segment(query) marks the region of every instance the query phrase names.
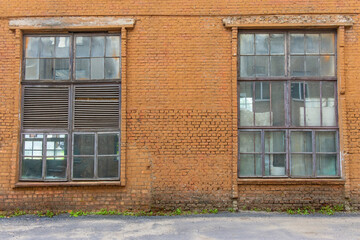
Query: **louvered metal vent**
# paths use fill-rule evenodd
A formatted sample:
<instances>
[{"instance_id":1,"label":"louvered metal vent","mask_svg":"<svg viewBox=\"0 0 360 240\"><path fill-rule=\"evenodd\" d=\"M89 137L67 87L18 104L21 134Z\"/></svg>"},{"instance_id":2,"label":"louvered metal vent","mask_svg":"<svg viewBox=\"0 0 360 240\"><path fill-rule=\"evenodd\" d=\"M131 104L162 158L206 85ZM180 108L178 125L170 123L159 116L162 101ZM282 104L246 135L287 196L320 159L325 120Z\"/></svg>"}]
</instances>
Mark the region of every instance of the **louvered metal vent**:
<instances>
[{"instance_id":1,"label":"louvered metal vent","mask_svg":"<svg viewBox=\"0 0 360 240\"><path fill-rule=\"evenodd\" d=\"M24 129L32 129L55 128L59 128L68 129L68 119L69 97L69 87L32 87L28 86L24 87L23 126Z\"/></svg>"},{"instance_id":2,"label":"louvered metal vent","mask_svg":"<svg viewBox=\"0 0 360 240\"><path fill-rule=\"evenodd\" d=\"M110 85L112 86L75 86L74 123L74 129L95 128L119 128L119 96L120 90L119 86Z\"/></svg>"}]
</instances>

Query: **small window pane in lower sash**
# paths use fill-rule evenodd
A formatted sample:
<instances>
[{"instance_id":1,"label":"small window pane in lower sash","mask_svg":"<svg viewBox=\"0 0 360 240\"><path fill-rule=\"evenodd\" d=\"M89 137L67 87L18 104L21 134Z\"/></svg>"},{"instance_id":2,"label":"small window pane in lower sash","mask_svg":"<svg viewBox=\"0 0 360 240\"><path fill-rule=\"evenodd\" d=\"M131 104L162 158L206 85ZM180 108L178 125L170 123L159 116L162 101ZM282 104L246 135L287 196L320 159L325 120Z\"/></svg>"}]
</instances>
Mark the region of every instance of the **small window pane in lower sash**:
<instances>
[{"instance_id":1,"label":"small window pane in lower sash","mask_svg":"<svg viewBox=\"0 0 360 240\"><path fill-rule=\"evenodd\" d=\"M286 163L286 154L265 154L265 176L284 176L286 172L285 173Z\"/></svg>"},{"instance_id":2,"label":"small window pane in lower sash","mask_svg":"<svg viewBox=\"0 0 360 240\"><path fill-rule=\"evenodd\" d=\"M101 178L117 178L119 174L119 157L117 156L98 156L98 177Z\"/></svg>"},{"instance_id":3,"label":"small window pane in lower sash","mask_svg":"<svg viewBox=\"0 0 360 240\"><path fill-rule=\"evenodd\" d=\"M313 161L312 154L291 154L291 175L294 176L301 176L307 177L312 176L313 170Z\"/></svg>"},{"instance_id":4,"label":"small window pane in lower sash","mask_svg":"<svg viewBox=\"0 0 360 240\"><path fill-rule=\"evenodd\" d=\"M110 155L119 154L119 134L117 133L108 133L104 134L98 134L98 154L101 155Z\"/></svg>"},{"instance_id":5,"label":"small window pane in lower sash","mask_svg":"<svg viewBox=\"0 0 360 240\"><path fill-rule=\"evenodd\" d=\"M249 153L256 152L260 153L261 151L261 132L259 131L239 131L239 148L240 152L245 153Z\"/></svg>"},{"instance_id":6,"label":"small window pane in lower sash","mask_svg":"<svg viewBox=\"0 0 360 240\"><path fill-rule=\"evenodd\" d=\"M317 176L336 176L337 174L337 154L317 154L316 157L316 162Z\"/></svg>"},{"instance_id":7,"label":"small window pane in lower sash","mask_svg":"<svg viewBox=\"0 0 360 240\"><path fill-rule=\"evenodd\" d=\"M73 154L76 155L94 155L95 141L95 134L74 134L74 150Z\"/></svg>"},{"instance_id":8,"label":"small window pane in lower sash","mask_svg":"<svg viewBox=\"0 0 360 240\"><path fill-rule=\"evenodd\" d=\"M46 160L46 179L65 179L66 177L67 160L66 156L62 157L48 157Z\"/></svg>"},{"instance_id":9,"label":"small window pane in lower sash","mask_svg":"<svg viewBox=\"0 0 360 240\"><path fill-rule=\"evenodd\" d=\"M261 154L240 154L239 165L239 173L240 177L253 176L262 176L262 167Z\"/></svg>"},{"instance_id":10,"label":"small window pane in lower sash","mask_svg":"<svg viewBox=\"0 0 360 240\"><path fill-rule=\"evenodd\" d=\"M40 157L23 157L22 162L22 170L21 179L42 179L42 158Z\"/></svg>"},{"instance_id":11,"label":"small window pane in lower sash","mask_svg":"<svg viewBox=\"0 0 360 240\"><path fill-rule=\"evenodd\" d=\"M79 179L88 178L94 178L94 157L74 157L73 162L73 178L81 178Z\"/></svg>"}]
</instances>

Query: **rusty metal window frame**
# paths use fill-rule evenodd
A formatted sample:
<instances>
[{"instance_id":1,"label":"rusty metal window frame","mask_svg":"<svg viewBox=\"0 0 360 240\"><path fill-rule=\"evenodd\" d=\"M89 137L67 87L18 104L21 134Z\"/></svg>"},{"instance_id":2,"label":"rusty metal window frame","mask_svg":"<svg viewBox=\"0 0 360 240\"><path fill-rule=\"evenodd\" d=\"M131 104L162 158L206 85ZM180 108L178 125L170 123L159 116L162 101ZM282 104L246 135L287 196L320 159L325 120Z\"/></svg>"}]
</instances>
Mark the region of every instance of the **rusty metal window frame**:
<instances>
[{"instance_id":1,"label":"rusty metal window frame","mask_svg":"<svg viewBox=\"0 0 360 240\"><path fill-rule=\"evenodd\" d=\"M19 161L19 181L26 182L65 182L88 181L119 181L121 169L120 170L121 162L120 150L121 138L121 70L121 31L117 33L99 32L76 32L64 34L63 33L55 34L24 34L23 38L30 37L58 37L65 36L70 37L69 52L70 50L69 60L70 64L69 69L69 74L70 76L68 80L52 80L48 79L44 80L25 80L25 55L26 47L24 42L22 53L21 84L22 88L21 109L21 129L20 140ZM119 142L119 147L118 158L119 156L118 175L116 178L93 178L75 179L72 177L73 167L73 137L74 133L88 133L90 132L94 134L109 133L114 133L118 134ZM75 36L116 36L120 37L120 43L119 47L120 51L119 57L119 78L113 79L101 79L75 80ZM43 152L47 150L44 147L47 134L67 134L67 154L66 179L45 179L46 173L44 169L46 165L46 154L42 154L42 165L43 167L41 179L26 179L21 177L22 173L22 165L24 138L25 134L44 134L43 147ZM117 127L103 128L89 128L79 129L74 127L74 122L75 86L88 86L92 87L101 86L117 86L119 89L119 110L118 108L119 119ZM67 87L69 90L68 103L68 121L67 128L24 128L24 89L29 86L34 87L48 88L49 87Z\"/></svg>"},{"instance_id":2,"label":"rusty metal window frame","mask_svg":"<svg viewBox=\"0 0 360 240\"><path fill-rule=\"evenodd\" d=\"M338 114L337 81L337 55L336 48L337 36L335 31L326 29L321 29L317 30L239 30L237 48L238 55L237 78L237 83L238 125L238 178L311 178L315 179L320 178L341 178L340 160ZM290 34L297 33L303 34L310 33L330 33L334 35L335 42L334 43L334 76L290 76ZM275 34L280 33L284 34L284 41L285 65L284 76L276 77L270 75L270 68L267 76L241 77L240 66L240 34L258 34L260 33L267 34ZM260 82L270 82L270 112L272 107L271 86L271 82L282 82L284 85L284 104L285 126L255 126L255 116L253 122L253 126L240 126L240 113L239 109L240 103L240 82L248 82L252 84L253 88L252 100L254 104L257 100L255 96L255 83ZM303 88L303 99L292 99L298 101L305 101L308 82L318 82L320 93L320 126L306 126L306 108L304 105L304 126L293 126L291 123L291 104L292 98L291 93L291 83L299 83ZM290 134L295 131L309 131L312 135L312 165L313 167L311 176L296 176L291 173L291 159ZM286 143L286 151L285 176L265 176L265 154L264 143L265 141L264 136L266 131L285 131ZM240 175L240 155L245 152L240 152L240 132L255 131L261 132L261 152L255 154L261 154L261 160L262 164L261 175L256 176L256 171L254 168L254 174L249 176ZM326 176L318 176L316 166L316 158L315 133L325 131L335 132L336 140L336 152L326 153L336 155L336 175ZM322 95L322 86L324 82L334 83L334 99L335 117L336 125L332 126L323 126ZM319 49L319 56L322 56ZM306 55L305 50L303 55ZM254 54L255 57L255 49Z\"/></svg>"}]
</instances>

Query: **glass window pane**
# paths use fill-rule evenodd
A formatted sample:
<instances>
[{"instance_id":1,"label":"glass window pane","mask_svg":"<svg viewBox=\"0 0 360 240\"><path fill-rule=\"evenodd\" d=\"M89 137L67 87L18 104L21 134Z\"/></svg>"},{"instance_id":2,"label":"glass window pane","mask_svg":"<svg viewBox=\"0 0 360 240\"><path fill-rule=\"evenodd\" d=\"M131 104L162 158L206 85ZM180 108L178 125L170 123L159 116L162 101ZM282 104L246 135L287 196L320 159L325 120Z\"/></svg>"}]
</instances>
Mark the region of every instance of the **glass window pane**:
<instances>
[{"instance_id":1,"label":"glass window pane","mask_svg":"<svg viewBox=\"0 0 360 240\"><path fill-rule=\"evenodd\" d=\"M268 76L269 57L267 56L255 56L255 72L256 76Z\"/></svg>"},{"instance_id":2,"label":"glass window pane","mask_svg":"<svg viewBox=\"0 0 360 240\"><path fill-rule=\"evenodd\" d=\"M284 34L270 34L270 46L271 50L270 53L273 54L284 54Z\"/></svg>"},{"instance_id":3,"label":"glass window pane","mask_svg":"<svg viewBox=\"0 0 360 240\"><path fill-rule=\"evenodd\" d=\"M304 54L304 34L290 34L290 53L293 54Z\"/></svg>"},{"instance_id":4,"label":"glass window pane","mask_svg":"<svg viewBox=\"0 0 360 240\"><path fill-rule=\"evenodd\" d=\"M238 82L239 100L239 110L240 122L240 126L253 126L254 124L253 103L253 83L251 82L240 82L239 84Z\"/></svg>"},{"instance_id":5,"label":"glass window pane","mask_svg":"<svg viewBox=\"0 0 360 240\"><path fill-rule=\"evenodd\" d=\"M45 79L52 80L54 77L54 72L53 59L40 59L40 79Z\"/></svg>"},{"instance_id":6,"label":"glass window pane","mask_svg":"<svg viewBox=\"0 0 360 240\"><path fill-rule=\"evenodd\" d=\"M270 82L255 82L255 99L258 100L270 100Z\"/></svg>"},{"instance_id":7,"label":"glass window pane","mask_svg":"<svg viewBox=\"0 0 360 240\"><path fill-rule=\"evenodd\" d=\"M115 154L119 154L119 134L110 133L108 134L99 134L98 137L98 154L101 155Z\"/></svg>"},{"instance_id":8,"label":"glass window pane","mask_svg":"<svg viewBox=\"0 0 360 240\"><path fill-rule=\"evenodd\" d=\"M239 148L240 152L244 153L261 152L261 132L259 131L239 131Z\"/></svg>"},{"instance_id":9,"label":"glass window pane","mask_svg":"<svg viewBox=\"0 0 360 240\"><path fill-rule=\"evenodd\" d=\"M39 79L39 59L26 59L25 79L28 80L35 80Z\"/></svg>"},{"instance_id":10,"label":"glass window pane","mask_svg":"<svg viewBox=\"0 0 360 240\"><path fill-rule=\"evenodd\" d=\"M291 175L294 176L312 176L313 174L313 162L312 155L310 154L291 154Z\"/></svg>"},{"instance_id":11,"label":"glass window pane","mask_svg":"<svg viewBox=\"0 0 360 240\"><path fill-rule=\"evenodd\" d=\"M285 133L284 131L266 131L265 134L265 152L286 152L285 147L286 146Z\"/></svg>"},{"instance_id":12,"label":"glass window pane","mask_svg":"<svg viewBox=\"0 0 360 240\"><path fill-rule=\"evenodd\" d=\"M331 33L326 33L328 34L321 34L321 53L330 53L330 54L335 52L335 35Z\"/></svg>"},{"instance_id":13,"label":"glass window pane","mask_svg":"<svg viewBox=\"0 0 360 240\"><path fill-rule=\"evenodd\" d=\"M304 126L304 113L305 107L304 109L305 104L304 99L305 98L304 93L304 83L302 82L295 82L291 83L291 122L292 126Z\"/></svg>"},{"instance_id":14,"label":"glass window pane","mask_svg":"<svg viewBox=\"0 0 360 240\"><path fill-rule=\"evenodd\" d=\"M104 57L105 47L105 37L97 36L99 37L92 37L91 46L91 57Z\"/></svg>"},{"instance_id":15,"label":"glass window pane","mask_svg":"<svg viewBox=\"0 0 360 240\"><path fill-rule=\"evenodd\" d=\"M245 176L262 176L262 166L261 155L259 154L240 154L239 167L239 173L240 177Z\"/></svg>"},{"instance_id":16,"label":"glass window pane","mask_svg":"<svg viewBox=\"0 0 360 240\"><path fill-rule=\"evenodd\" d=\"M306 131L298 132L292 131L291 134L291 152L312 152L312 134L310 131Z\"/></svg>"},{"instance_id":17,"label":"glass window pane","mask_svg":"<svg viewBox=\"0 0 360 240\"><path fill-rule=\"evenodd\" d=\"M90 59L76 59L76 79L79 80L89 79L90 65Z\"/></svg>"},{"instance_id":18,"label":"glass window pane","mask_svg":"<svg viewBox=\"0 0 360 240\"><path fill-rule=\"evenodd\" d=\"M320 60L321 76L335 76L335 57L333 56L320 56Z\"/></svg>"},{"instance_id":19,"label":"glass window pane","mask_svg":"<svg viewBox=\"0 0 360 240\"><path fill-rule=\"evenodd\" d=\"M270 59L270 63L271 67L270 74L272 76L284 76L285 74L285 57L283 56L271 56Z\"/></svg>"},{"instance_id":20,"label":"glass window pane","mask_svg":"<svg viewBox=\"0 0 360 240\"><path fill-rule=\"evenodd\" d=\"M90 37L87 37L77 36L75 40L76 48L76 57L90 57Z\"/></svg>"},{"instance_id":21,"label":"glass window pane","mask_svg":"<svg viewBox=\"0 0 360 240\"><path fill-rule=\"evenodd\" d=\"M62 179L66 178L67 158L65 157L58 157L54 158L47 158L46 161L46 179Z\"/></svg>"},{"instance_id":22,"label":"glass window pane","mask_svg":"<svg viewBox=\"0 0 360 240\"><path fill-rule=\"evenodd\" d=\"M283 176L285 175L286 159L286 154L265 154L265 176Z\"/></svg>"},{"instance_id":23,"label":"glass window pane","mask_svg":"<svg viewBox=\"0 0 360 240\"><path fill-rule=\"evenodd\" d=\"M98 177L101 178L117 178L119 174L119 157L100 157L99 155L98 160Z\"/></svg>"},{"instance_id":24,"label":"glass window pane","mask_svg":"<svg viewBox=\"0 0 360 240\"><path fill-rule=\"evenodd\" d=\"M91 58L91 79L104 79L104 58Z\"/></svg>"},{"instance_id":25,"label":"glass window pane","mask_svg":"<svg viewBox=\"0 0 360 240\"><path fill-rule=\"evenodd\" d=\"M304 56L291 56L290 59L290 68L291 76L303 76L305 75L304 64Z\"/></svg>"},{"instance_id":26,"label":"glass window pane","mask_svg":"<svg viewBox=\"0 0 360 240\"><path fill-rule=\"evenodd\" d=\"M335 110L336 112L335 105L335 95L334 82L322 82L322 115L323 113L322 120L322 125L325 126L336 126L336 117Z\"/></svg>"},{"instance_id":27,"label":"glass window pane","mask_svg":"<svg viewBox=\"0 0 360 240\"><path fill-rule=\"evenodd\" d=\"M121 49L120 41L120 37L118 36L110 36L106 37L106 57L116 57L120 56L120 47Z\"/></svg>"},{"instance_id":28,"label":"glass window pane","mask_svg":"<svg viewBox=\"0 0 360 240\"><path fill-rule=\"evenodd\" d=\"M40 46L40 57L43 58L53 58L55 55L55 37L41 37Z\"/></svg>"},{"instance_id":29,"label":"glass window pane","mask_svg":"<svg viewBox=\"0 0 360 240\"><path fill-rule=\"evenodd\" d=\"M25 57L28 58L38 58L39 56L39 44L40 38L38 37L26 37L25 40L25 45L26 43L25 49L26 49L25 53Z\"/></svg>"},{"instance_id":30,"label":"glass window pane","mask_svg":"<svg viewBox=\"0 0 360 240\"><path fill-rule=\"evenodd\" d=\"M316 156L316 160L317 176L333 176L337 175L337 155L335 154L317 154Z\"/></svg>"},{"instance_id":31,"label":"glass window pane","mask_svg":"<svg viewBox=\"0 0 360 240\"><path fill-rule=\"evenodd\" d=\"M41 134L28 134L24 135L23 155L26 156L42 156L43 137L43 135Z\"/></svg>"},{"instance_id":32,"label":"glass window pane","mask_svg":"<svg viewBox=\"0 0 360 240\"><path fill-rule=\"evenodd\" d=\"M284 82L271 82L271 95L272 103L271 101L272 107L272 114L271 112L272 118L272 126L285 126L285 113L284 92Z\"/></svg>"},{"instance_id":33,"label":"glass window pane","mask_svg":"<svg viewBox=\"0 0 360 240\"><path fill-rule=\"evenodd\" d=\"M307 34L305 35L306 41L306 53L311 54L319 54L319 47L320 39L319 34Z\"/></svg>"},{"instance_id":34,"label":"glass window pane","mask_svg":"<svg viewBox=\"0 0 360 240\"><path fill-rule=\"evenodd\" d=\"M55 53L55 57L58 58L68 58L69 56L69 44L70 38L68 37L56 37Z\"/></svg>"},{"instance_id":35,"label":"glass window pane","mask_svg":"<svg viewBox=\"0 0 360 240\"><path fill-rule=\"evenodd\" d=\"M69 63L69 59L55 59L55 79L58 80L68 80L69 78L69 70L70 66Z\"/></svg>"},{"instance_id":36,"label":"glass window pane","mask_svg":"<svg viewBox=\"0 0 360 240\"><path fill-rule=\"evenodd\" d=\"M240 37L240 54L243 55L253 55L254 53L254 34L241 34Z\"/></svg>"},{"instance_id":37,"label":"glass window pane","mask_svg":"<svg viewBox=\"0 0 360 240\"><path fill-rule=\"evenodd\" d=\"M74 155L94 155L95 134L74 134L74 143L73 141L74 149Z\"/></svg>"},{"instance_id":38,"label":"glass window pane","mask_svg":"<svg viewBox=\"0 0 360 240\"><path fill-rule=\"evenodd\" d=\"M24 179L41 179L42 177L42 158L40 157L24 157L22 160L22 167L21 178Z\"/></svg>"},{"instance_id":39,"label":"glass window pane","mask_svg":"<svg viewBox=\"0 0 360 240\"><path fill-rule=\"evenodd\" d=\"M108 79L120 79L120 59L118 58L105 58L105 78Z\"/></svg>"},{"instance_id":40,"label":"glass window pane","mask_svg":"<svg viewBox=\"0 0 360 240\"><path fill-rule=\"evenodd\" d=\"M306 126L319 126L321 125L320 120L320 86L319 82L307 82L305 86L305 104L306 110L305 108L306 120Z\"/></svg>"},{"instance_id":41,"label":"glass window pane","mask_svg":"<svg viewBox=\"0 0 360 240\"><path fill-rule=\"evenodd\" d=\"M74 157L73 160L73 178L94 178L94 157Z\"/></svg>"},{"instance_id":42,"label":"glass window pane","mask_svg":"<svg viewBox=\"0 0 360 240\"><path fill-rule=\"evenodd\" d=\"M254 57L252 56L241 56L240 59L240 76L243 77L250 77L254 76Z\"/></svg>"},{"instance_id":43,"label":"glass window pane","mask_svg":"<svg viewBox=\"0 0 360 240\"><path fill-rule=\"evenodd\" d=\"M270 102L270 86L269 82L256 82L255 85L255 102L254 106L255 110L255 126L270 126L271 124Z\"/></svg>"},{"instance_id":44,"label":"glass window pane","mask_svg":"<svg viewBox=\"0 0 360 240\"><path fill-rule=\"evenodd\" d=\"M66 156L67 154L67 135L63 134L58 134L50 135L51 134L47 135L46 145L47 155L48 157L53 156ZM48 154L51 153L52 155Z\"/></svg>"},{"instance_id":45,"label":"glass window pane","mask_svg":"<svg viewBox=\"0 0 360 240\"><path fill-rule=\"evenodd\" d=\"M269 54L269 34L255 34L255 44L256 54L259 55L265 55Z\"/></svg>"},{"instance_id":46,"label":"glass window pane","mask_svg":"<svg viewBox=\"0 0 360 240\"><path fill-rule=\"evenodd\" d=\"M319 152L337 152L336 147L336 132L334 131L317 131L316 134L316 151Z\"/></svg>"},{"instance_id":47,"label":"glass window pane","mask_svg":"<svg viewBox=\"0 0 360 240\"><path fill-rule=\"evenodd\" d=\"M319 57L317 56L306 56L305 58L306 72L306 76L319 76L319 67L320 69L319 62Z\"/></svg>"}]
</instances>

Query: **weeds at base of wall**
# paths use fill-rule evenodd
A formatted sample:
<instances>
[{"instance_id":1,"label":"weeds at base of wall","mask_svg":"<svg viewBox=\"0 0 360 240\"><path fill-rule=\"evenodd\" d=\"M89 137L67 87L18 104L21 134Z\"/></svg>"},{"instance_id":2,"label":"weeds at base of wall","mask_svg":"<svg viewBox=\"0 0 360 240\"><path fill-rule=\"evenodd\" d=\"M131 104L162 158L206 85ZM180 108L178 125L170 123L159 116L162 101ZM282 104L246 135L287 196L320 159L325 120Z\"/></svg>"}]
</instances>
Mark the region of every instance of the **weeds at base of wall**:
<instances>
[{"instance_id":1,"label":"weeds at base of wall","mask_svg":"<svg viewBox=\"0 0 360 240\"><path fill-rule=\"evenodd\" d=\"M20 216L25 215L35 215L39 217L47 217L51 218L57 215L62 214L69 214L70 217L75 217L93 215L109 215L132 216L170 216L189 215L212 214L216 214L219 212L218 209L206 209L199 211L184 211L180 208L178 208L173 211L162 212L162 211L155 212L151 211L139 211L135 212L129 211L120 212L122 211L102 209L98 211L84 211L80 210L76 211L72 210L65 212L54 212L49 210L45 211L41 211L29 212L19 210L9 213L0 213L0 218L7 218ZM287 209L285 212L290 215L308 215L318 213L326 215L333 215L337 212L344 212L345 208L343 204L338 205L330 206L329 205L325 206L317 210L311 207L307 207L294 209ZM269 208L262 209L254 207L249 209L247 206L243 206L240 211L253 211L257 212L261 211L270 212L276 212ZM231 213L238 212L238 210L229 207L226 211Z\"/></svg>"},{"instance_id":2,"label":"weeds at base of wall","mask_svg":"<svg viewBox=\"0 0 360 240\"><path fill-rule=\"evenodd\" d=\"M333 215L337 212L345 212L345 208L344 204L341 204L337 205L332 205L334 206L327 205L320 208L321 209L316 209L309 206L301 208L293 209L287 209L284 211L276 211L279 212L285 212L289 214L290 215L296 215L294 214L303 215L308 215L318 213L328 215ZM239 211L257 211L255 212L261 211L269 212L273 212L275 211L270 208L256 208L258 207L249 208L246 206L242 206Z\"/></svg>"},{"instance_id":3,"label":"weeds at base of wall","mask_svg":"<svg viewBox=\"0 0 360 240\"><path fill-rule=\"evenodd\" d=\"M310 207L299 208L294 210L292 209L287 209L286 211L287 213L292 215L294 214L307 215L317 213L315 212L327 215L334 215L334 213L339 212L343 212L344 210L344 205L342 204L339 205L329 206L325 206L320 209L317 211L314 209Z\"/></svg>"},{"instance_id":4,"label":"weeds at base of wall","mask_svg":"<svg viewBox=\"0 0 360 240\"><path fill-rule=\"evenodd\" d=\"M39 217L47 217L51 218L57 215L64 214L69 214L70 217L75 217L93 215L110 215L133 216L167 216L188 215L211 214L217 214L219 209L205 209L201 211L183 211L180 207L171 212L164 212L140 211L136 212L128 211L120 212L122 211L102 209L99 211L84 211L80 210L76 211L72 210L65 212L54 212L49 210L45 211L41 211L29 212L17 210L13 212L0 214L0 218L8 218L20 216L25 215L35 215Z\"/></svg>"},{"instance_id":5,"label":"weeds at base of wall","mask_svg":"<svg viewBox=\"0 0 360 240\"><path fill-rule=\"evenodd\" d=\"M296 215L294 214L303 215L308 215L318 213L328 215L333 215L337 212L351 212L351 210L347 211L345 208L344 204L340 204L338 205L334 205L332 206L328 205L324 206L319 209L315 209L315 208L309 206L301 208L293 209L286 209L285 211L281 210L276 212L285 212L291 215ZM256 212L260 211L271 212L275 212L275 211L270 208L256 208L258 207L249 208L245 206L243 206L240 211L256 211Z\"/></svg>"}]
</instances>

